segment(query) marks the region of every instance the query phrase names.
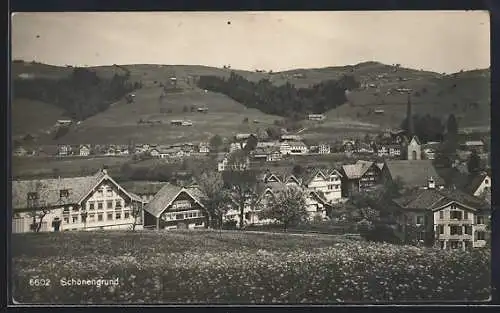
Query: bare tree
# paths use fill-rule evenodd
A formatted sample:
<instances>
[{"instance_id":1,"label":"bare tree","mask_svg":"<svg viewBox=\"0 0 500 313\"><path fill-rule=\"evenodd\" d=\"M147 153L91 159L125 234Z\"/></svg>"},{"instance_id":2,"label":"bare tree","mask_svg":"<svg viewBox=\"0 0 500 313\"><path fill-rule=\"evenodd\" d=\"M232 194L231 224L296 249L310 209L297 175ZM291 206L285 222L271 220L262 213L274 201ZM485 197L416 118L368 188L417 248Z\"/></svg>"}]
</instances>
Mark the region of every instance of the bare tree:
<instances>
[{"instance_id":1,"label":"bare tree","mask_svg":"<svg viewBox=\"0 0 500 313\"><path fill-rule=\"evenodd\" d=\"M40 232L42 226L43 220L46 215L50 213L50 210L43 199L42 191L43 191L42 187L42 183L39 181L35 181L30 189L31 190L35 190L27 194L28 200L28 209L30 210L28 215L32 218L31 230L35 232Z\"/></svg>"},{"instance_id":2,"label":"bare tree","mask_svg":"<svg viewBox=\"0 0 500 313\"><path fill-rule=\"evenodd\" d=\"M286 187L284 191L279 193L273 200L269 206L261 212L260 217L265 218L273 219L282 224L285 232L286 232L289 226L294 226L307 220L308 214L306 206L305 194L299 188L293 187Z\"/></svg>"},{"instance_id":3,"label":"bare tree","mask_svg":"<svg viewBox=\"0 0 500 313\"><path fill-rule=\"evenodd\" d=\"M221 173L211 170L207 170L195 176L196 177L197 182L204 195L202 202L206 208L208 213L208 225L212 227L218 226L221 230L223 222L223 217L226 212L228 207L227 204L229 199L227 191L224 187L224 183Z\"/></svg>"}]
</instances>

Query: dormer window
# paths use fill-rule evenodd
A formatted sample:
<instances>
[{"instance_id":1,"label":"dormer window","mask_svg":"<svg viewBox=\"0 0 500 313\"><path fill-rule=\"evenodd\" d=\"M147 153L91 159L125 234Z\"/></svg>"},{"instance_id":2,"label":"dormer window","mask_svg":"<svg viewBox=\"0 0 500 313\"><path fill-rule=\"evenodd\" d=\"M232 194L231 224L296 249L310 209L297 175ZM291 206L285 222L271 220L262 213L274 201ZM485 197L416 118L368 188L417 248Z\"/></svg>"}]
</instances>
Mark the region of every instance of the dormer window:
<instances>
[{"instance_id":1,"label":"dormer window","mask_svg":"<svg viewBox=\"0 0 500 313\"><path fill-rule=\"evenodd\" d=\"M38 193L36 192L29 192L27 195L28 200L34 200L38 199Z\"/></svg>"},{"instance_id":2,"label":"dormer window","mask_svg":"<svg viewBox=\"0 0 500 313\"><path fill-rule=\"evenodd\" d=\"M65 198L69 197L69 190L67 189L62 189L64 190L60 190L60 198Z\"/></svg>"}]
</instances>

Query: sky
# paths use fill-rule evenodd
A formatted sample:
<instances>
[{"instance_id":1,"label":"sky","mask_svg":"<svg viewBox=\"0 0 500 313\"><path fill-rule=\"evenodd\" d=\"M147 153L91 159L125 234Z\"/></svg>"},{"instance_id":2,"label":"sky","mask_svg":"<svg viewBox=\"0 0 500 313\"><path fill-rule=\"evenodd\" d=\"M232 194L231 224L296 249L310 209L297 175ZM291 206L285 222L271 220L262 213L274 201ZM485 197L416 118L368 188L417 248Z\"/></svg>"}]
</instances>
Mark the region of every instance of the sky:
<instances>
[{"instance_id":1,"label":"sky","mask_svg":"<svg viewBox=\"0 0 500 313\"><path fill-rule=\"evenodd\" d=\"M489 13L484 11L414 11L296 12L125 12L121 13L105 12L15 13L12 18L11 36L12 42L11 58L57 65L89 66L119 64L136 64L203 65L221 67L230 64L232 68L251 70L259 69L278 71L299 68L315 68L346 65L369 61L376 61L388 64L400 64L405 67L448 73L490 67L490 34Z\"/></svg>"}]
</instances>

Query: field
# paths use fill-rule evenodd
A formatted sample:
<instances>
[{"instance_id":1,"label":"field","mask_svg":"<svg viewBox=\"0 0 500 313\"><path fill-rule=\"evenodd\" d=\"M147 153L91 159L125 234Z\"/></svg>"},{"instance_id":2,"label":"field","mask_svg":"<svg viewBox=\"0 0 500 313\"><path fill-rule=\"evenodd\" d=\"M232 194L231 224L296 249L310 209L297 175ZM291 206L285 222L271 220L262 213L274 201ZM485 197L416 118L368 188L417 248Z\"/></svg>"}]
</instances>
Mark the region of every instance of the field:
<instances>
[{"instance_id":1,"label":"field","mask_svg":"<svg viewBox=\"0 0 500 313\"><path fill-rule=\"evenodd\" d=\"M12 157L12 173L15 178L17 177L28 178L54 176L69 177L82 174L91 175L106 166L111 172L126 162L130 162L130 158L126 157L65 157L61 158L53 157Z\"/></svg>"},{"instance_id":2,"label":"field","mask_svg":"<svg viewBox=\"0 0 500 313\"><path fill-rule=\"evenodd\" d=\"M92 303L192 303L249 304L371 302L437 301L487 300L490 294L490 250L478 250L470 253L455 251L444 251L356 241L339 236L279 234L200 230L201 231L141 232L69 232L14 235L12 239L13 298L20 303L87 304ZM118 286L61 286L61 279L117 279ZM50 284L44 287L30 286L30 278L32 284L41 284L39 279L50 280Z\"/></svg>"},{"instance_id":3,"label":"field","mask_svg":"<svg viewBox=\"0 0 500 313\"><path fill-rule=\"evenodd\" d=\"M105 143L124 144L131 140L140 143L162 143L167 144L182 141L203 141L215 134L230 136L237 132L253 132L259 129L264 129L281 117L265 114L258 110L250 109L224 95L201 90L196 87L193 79L201 75L229 76L231 70L204 66L176 65L144 65L124 65L131 72L131 81L142 81L143 88L135 92L136 98L134 103L119 101L110 108L84 121L56 143L92 144ZM309 128L303 134L306 138L329 139L333 136L341 137L345 135L358 137L368 133L391 127L399 127L406 114L406 94L395 92L388 94L389 89L411 88L415 94L412 98L415 113L446 117L451 112L457 116L460 127L484 127L490 125L490 78L488 70L479 70L447 75L411 69L399 68L396 72L392 66L374 62L365 62L354 66L328 67L316 69L304 69L275 73L266 73L234 70L239 74L252 81L268 78L274 84L279 85L289 82L299 87L307 87L325 80L338 78L345 74L354 75L358 81L375 87L365 87L352 91L348 96L349 102L325 113L328 118L322 126ZM13 104L14 113L12 123L16 136L44 130L53 125L62 114L49 103L27 104L25 100L16 100ZM29 73L39 77L63 78L71 73L71 68L49 66L41 64L15 63L12 69L13 76ZM170 92L160 101L162 86L172 76L177 77L179 92ZM111 77L115 72L123 73L122 69L113 65L92 68L102 77ZM169 122L173 119L190 119L194 124L190 127L173 127ZM23 112L30 108L34 112L45 112L40 118L26 118L15 112ZM208 113L184 112L184 106L208 107ZM385 114L377 115L368 113L375 109L383 109ZM49 136L39 139L48 145L54 143ZM137 123L141 121L162 121L152 125ZM241 123L245 117L249 120L249 124ZM469 107L473 103L477 103L477 108ZM299 79L295 74L303 75ZM311 127L314 123L305 123ZM260 123L253 124L254 119Z\"/></svg>"}]
</instances>

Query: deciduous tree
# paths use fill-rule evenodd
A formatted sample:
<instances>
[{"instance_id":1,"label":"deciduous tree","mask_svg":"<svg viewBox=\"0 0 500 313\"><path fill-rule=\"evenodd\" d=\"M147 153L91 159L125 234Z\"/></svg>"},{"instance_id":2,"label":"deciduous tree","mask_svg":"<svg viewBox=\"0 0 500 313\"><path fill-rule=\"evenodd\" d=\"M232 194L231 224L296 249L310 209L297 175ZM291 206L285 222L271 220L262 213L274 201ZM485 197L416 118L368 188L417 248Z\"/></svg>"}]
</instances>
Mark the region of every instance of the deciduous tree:
<instances>
[{"instance_id":1,"label":"deciduous tree","mask_svg":"<svg viewBox=\"0 0 500 313\"><path fill-rule=\"evenodd\" d=\"M306 221L308 217L308 213L306 209L306 202L304 192L298 188L290 186L285 188L283 191L277 194L268 207L261 211L260 216L261 218L272 219L280 223L285 231L291 226L295 226Z\"/></svg>"}]
</instances>

